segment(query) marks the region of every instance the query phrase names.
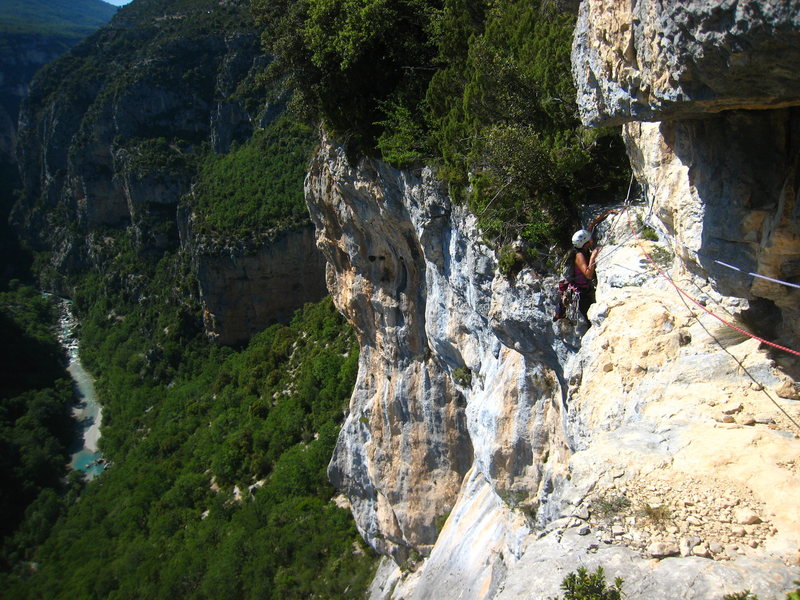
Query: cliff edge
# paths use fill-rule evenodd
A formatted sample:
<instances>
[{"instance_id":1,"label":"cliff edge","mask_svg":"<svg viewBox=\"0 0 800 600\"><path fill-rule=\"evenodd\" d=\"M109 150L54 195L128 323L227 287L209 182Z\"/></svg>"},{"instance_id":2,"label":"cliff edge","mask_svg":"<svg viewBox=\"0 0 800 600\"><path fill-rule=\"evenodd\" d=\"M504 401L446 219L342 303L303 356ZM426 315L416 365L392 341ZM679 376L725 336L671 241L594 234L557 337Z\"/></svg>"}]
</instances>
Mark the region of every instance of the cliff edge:
<instances>
[{"instance_id":1,"label":"cliff edge","mask_svg":"<svg viewBox=\"0 0 800 600\"><path fill-rule=\"evenodd\" d=\"M603 566L608 577L622 576L627 598L714 598L748 589L764 598L780 597L800 575L800 513L795 491L800 483L800 406L798 357L729 327L723 320L778 346L799 347L797 289L749 273L796 284L800 259L797 175L798 164L796 94L787 88L777 109L769 102L754 110L723 110L714 102L706 116L695 102L691 120L678 119L674 106L662 114L654 102L645 124L639 111L615 111L613 117L627 121L625 138L634 173L645 193L633 203L620 198L619 213L603 224L596 304L589 311L591 323L552 322L556 280L524 269L512 282L498 273L495 250L483 244L473 216L452 201L432 170L400 171L368 158L351 165L342 147L324 138L306 179L306 196L317 231L317 244L328 260L328 286L340 311L354 324L361 346L359 377L328 474L350 501L361 535L386 557L373 584L372 598L544 598L557 596L563 576L581 566ZM582 2L573 60L576 73L585 70L582 35L611 54L629 46L625 33L675 18L674 12L635 16L625 3ZM601 94L585 86L611 86L612 71L577 81L585 114L609 115ZM706 2L681 2L681 19L693 8L704 14ZM753 19L751 3L734 3ZM655 73L663 64L655 60L646 67Z\"/></svg>"}]
</instances>

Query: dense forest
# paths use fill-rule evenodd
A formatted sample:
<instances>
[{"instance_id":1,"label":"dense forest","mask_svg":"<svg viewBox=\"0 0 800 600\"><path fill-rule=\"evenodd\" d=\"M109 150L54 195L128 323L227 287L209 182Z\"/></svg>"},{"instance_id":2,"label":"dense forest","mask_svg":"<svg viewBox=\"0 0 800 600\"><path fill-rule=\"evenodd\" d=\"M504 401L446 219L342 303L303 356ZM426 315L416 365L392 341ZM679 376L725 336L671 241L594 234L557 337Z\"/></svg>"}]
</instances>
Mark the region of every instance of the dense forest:
<instances>
[{"instance_id":1,"label":"dense forest","mask_svg":"<svg viewBox=\"0 0 800 600\"><path fill-rule=\"evenodd\" d=\"M326 469L356 375L358 352L352 333L328 300L300 311L289 326L273 325L240 350L208 345L191 321L192 306L178 304L179 258L168 256L152 269L119 247L108 268L147 274L151 301L146 306L126 299L124 292L107 296L103 279L85 277L76 303L89 309L82 316L82 358L95 374L104 412L101 449L111 464L104 474L83 488L78 477L61 484L66 459L60 433L46 428L69 405L68 395L26 392L12 403L4 398L4 444L18 443L22 464L6 480L22 469L25 487L38 483L30 475L52 473L56 480L43 481L19 528L4 538L2 590L14 598L253 598L358 597L373 575L374 556L357 535L350 513L332 502L335 492L326 479ZM27 404L27 416L9 414L17 404ZM46 314L28 315L31 323L47 322ZM32 462L41 455L50 461L51 468ZM62 379L55 389L69 392L70 384ZM30 352L19 359L30 365ZM161 334L153 336L153 320Z\"/></svg>"},{"instance_id":2,"label":"dense forest","mask_svg":"<svg viewBox=\"0 0 800 600\"><path fill-rule=\"evenodd\" d=\"M21 381L2 397L3 444L17 460L3 463L4 490L24 490L4 531L0 595L17 598L362 598L377 559L363 543L347 510L334 503L326 469L356 376L358 349L351 331L329 300L301 309L290 324L270 326L242 348L218 347L205 338L189 253L175 243L154 253L138 234L144 224L84 230L76 220L62 229L93 241L91 261L53 278L52 250L33 231L34 271L40 282L60 280L72 295L81 323L81 357L96 379L103 406L101 449L111 466L88 485L65 469L70 386L47 325L54 321L50 304L29 286L3 279L1 324L12 336L3 351ZM364 153L411 170L430 163L478 216L487 239L500 247L521 238L532 254L563 239L576 223L581 202L604 201L628 179L618 131L585 131L576 118L568 54L574 18L543 2L442 0L252 0L265 49L273 57L232 92L256 115L268 106L288 106L289 115L260 120L253 133L217 149L196 131L169 135L156 126L113 139L114 148L136 174L188 178L193 186L179 203L194 215L196 232L222 238L268 232L307 221L301 184L319 122L346 143L354 159ZM103 117L102 100L116 98L146 75L166 86L187 85L213 100L219 92L182 40L254 27L238 2L221 4L210 0L136 0L117 14L119 27L105 28L41 73L31 103L33 116L53 102L86 104L88 123ZM67 219L32 188L31 204ZM70 156L80 156L87 136L74 135ZM175 230L175 221L145 225ZM191 70L168 62L191 60Z\"/></svg>"}]
</instances>

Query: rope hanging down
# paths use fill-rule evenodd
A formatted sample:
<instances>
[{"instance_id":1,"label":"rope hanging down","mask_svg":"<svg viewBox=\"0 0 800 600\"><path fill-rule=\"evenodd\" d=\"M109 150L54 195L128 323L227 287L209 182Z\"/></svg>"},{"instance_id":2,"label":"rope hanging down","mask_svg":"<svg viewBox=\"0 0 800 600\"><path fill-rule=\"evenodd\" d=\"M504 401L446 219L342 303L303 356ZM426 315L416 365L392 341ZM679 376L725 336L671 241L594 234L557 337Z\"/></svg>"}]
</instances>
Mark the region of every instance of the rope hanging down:
<instances>
[{"instance_id":1,"label":"rope hanging down","mask_svg":"<svg viewBox=\"0 0 800 600\"><path fill-rule=\"evenodd\" d=\"M666 274L645 249L637 233L634 228L630 218L630 214L628 211L628 224L635 237L640 249L648 260L656 269L662 277L668 281L676 290L680 294L684 296L701 309L708 314L721 322L728 327L737 331L764 344L774 348L794 355L800 357L800 353L796 350L774 343L753 334L733 324L711 311L689 294L677 285L673 279Z\"/></svg>"}]
</instances>

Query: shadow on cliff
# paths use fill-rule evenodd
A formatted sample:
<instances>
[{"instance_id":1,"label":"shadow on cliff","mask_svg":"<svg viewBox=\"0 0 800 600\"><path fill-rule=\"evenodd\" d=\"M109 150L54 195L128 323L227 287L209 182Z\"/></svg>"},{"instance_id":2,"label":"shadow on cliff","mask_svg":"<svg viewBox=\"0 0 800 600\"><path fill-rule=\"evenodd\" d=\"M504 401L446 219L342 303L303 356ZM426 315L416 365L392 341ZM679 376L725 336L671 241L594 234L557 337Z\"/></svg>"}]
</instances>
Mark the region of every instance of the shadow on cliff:
<instances>
[{"instance_id":1,"label":"shadow on cliff","mask_svg":"<svg viewBox=\"0 0 800 600\"><path fill-rule=\"evenodd\" d=\"M710 281L721 294L748 299L749 308L735 316L749 330L770 341L780 339L796 347L799 337L787 325L796 312L796 292L775 284L766 284L747 274L771 265L773 272L764 274L793 282L800 281L800 248L788 246L787 238L800 234L796 194L800 156L800 110L790 109L769 111L729 111L712 118L661 123L660 130L664 140L688 171L689 183L696 192L702 214L700 239L695 241L697 262L686 260L686 266L696 275ZM666 226L675 232L675 224L666 222ZM738 267L740 271L724 266L720 262ZM687 290L694 297L700 290Z\"/></svg>"}]
</instances>

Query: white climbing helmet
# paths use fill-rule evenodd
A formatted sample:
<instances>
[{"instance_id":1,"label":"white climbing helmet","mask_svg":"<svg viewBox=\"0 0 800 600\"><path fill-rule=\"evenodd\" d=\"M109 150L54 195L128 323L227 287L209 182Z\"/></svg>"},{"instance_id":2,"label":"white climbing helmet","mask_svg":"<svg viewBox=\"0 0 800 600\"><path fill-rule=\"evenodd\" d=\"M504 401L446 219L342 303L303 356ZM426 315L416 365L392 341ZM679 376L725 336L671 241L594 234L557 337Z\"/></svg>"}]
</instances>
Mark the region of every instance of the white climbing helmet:
<instances>
[{"instance_id":1,"label":"white climbing helmet","mask_svg":"<svg viewBox=\"0 0 800 600\"><path fill-rule=\"evenodd\" d=\"M581 229L573 234L572 239L573 246L577 248L581 248L588 242L592 239L592 233L585 229Z\"/></svg>"}]
</instances>

